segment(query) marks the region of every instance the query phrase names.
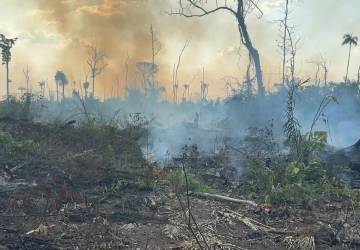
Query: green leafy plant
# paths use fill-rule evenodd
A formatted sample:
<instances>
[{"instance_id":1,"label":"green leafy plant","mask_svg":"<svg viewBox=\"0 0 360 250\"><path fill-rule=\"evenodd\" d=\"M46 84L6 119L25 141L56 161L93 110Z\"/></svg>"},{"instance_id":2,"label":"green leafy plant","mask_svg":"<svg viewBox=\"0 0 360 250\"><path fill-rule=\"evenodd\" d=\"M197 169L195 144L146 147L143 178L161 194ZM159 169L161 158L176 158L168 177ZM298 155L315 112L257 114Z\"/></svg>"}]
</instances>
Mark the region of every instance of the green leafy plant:
<instances>
[{"instance_id":1,"label":"green leafy plant","mask_svg":"<svg viewBox=\"0 0 360 250\"><path fill-rule=\"evenodd\" d=\"M22 155L27 156L25 155L30 154L34 152L35 148L35 144L33 140L31 139L26 139L22 140L14 139L12 135L6 132L1 132L0 130L0 154L4 157L12 157Z\"/></svg>"}]
</instances>

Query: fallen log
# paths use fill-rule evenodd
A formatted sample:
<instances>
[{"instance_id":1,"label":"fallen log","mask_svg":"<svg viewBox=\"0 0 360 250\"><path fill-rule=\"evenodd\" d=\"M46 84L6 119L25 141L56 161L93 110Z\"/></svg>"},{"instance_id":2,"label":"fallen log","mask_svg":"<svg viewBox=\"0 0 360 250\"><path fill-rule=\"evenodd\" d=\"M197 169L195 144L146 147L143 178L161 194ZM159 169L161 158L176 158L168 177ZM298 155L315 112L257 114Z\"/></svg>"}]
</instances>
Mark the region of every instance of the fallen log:
<instances>
[{"instance_id":1,"label":"fallen log","mask_svg":"<svg viewBox=\"0 0 360 250\"><path fill-rule=\"evenodd\" d=\"M191 192L193 193L188 193L192 196L194 196L200 198L208 198L216 200L229 202L236 203L240 204L249 205L255 208L259 207L258 206L255 202L248 200L239 199L233 198L226 196L214 194L198 192Z\"/></svg>"},{"instance_id":2,"label":"fallen log","mask_svg":"<svg viewBox=\"0 0 360 250\"><path fill-rule=\"evenodd\" d=\"M241 222L245 225L252 230L256 232L270 233L277 234L282 234L286 235L290 234L293 235L297 234L296 232L292 231L282 230L271 227L244 215L228 209L226 209L222 211L217 211L217 215L223 218L228 218L237 220Z\"/></svg>"}]
</instances>

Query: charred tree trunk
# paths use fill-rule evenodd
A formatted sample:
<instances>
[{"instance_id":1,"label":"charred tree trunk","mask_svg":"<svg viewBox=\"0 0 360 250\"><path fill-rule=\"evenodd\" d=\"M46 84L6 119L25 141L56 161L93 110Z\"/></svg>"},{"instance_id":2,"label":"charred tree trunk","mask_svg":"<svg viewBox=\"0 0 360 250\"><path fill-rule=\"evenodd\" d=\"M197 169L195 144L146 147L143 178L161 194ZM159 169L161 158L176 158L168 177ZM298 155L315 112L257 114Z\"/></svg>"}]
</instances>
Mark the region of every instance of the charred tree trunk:
<instances>
[{"instance_id":1,"label":"charred tree trunk","mask_svg":"<svg viewBox=\"0 0 360 250\"><path fill-rule=\"evenodd\" d=\"M57 101L59 101L59 84L57 80L56 82L56 93Z\"/></svg>"},{"instance_id":2,"label":"charred tree trunk","mask_svg":"<svg viewBox=\"0 0 360 250\"><path fill-rule=\"evenodd\" d=\"M346 73L345 79L345 83L349 82L348 81L348 74L350 62L351 54L351 52L352 46L350 42L349 48L348 59Z\"/></svg>"},{"instance_id":3,"label":"charred tree trunk","mask_svg":"<svg viewBox=\"0 0 360 250\"><path fill-rule=\"evenodd\" d=\"M10 63L6 62L6 79L7 95L7 103L11 102L10 101L9 85L10 80L9 79L9 64Z\"/></svg>"},{"instance_id":4,"label":"charred tree trunk","mask_svg":"<svg viewBox=\"0 0 360 250\"><path fill-rule=\"evenodd\" d=\"M246 73L246 89L247 87L246 91L247 97L250 97L252 94L252 80L250 74L250 72L252 60L251 54L249 52L249 61Z\"/></svg>"},{"instance_id":5,"label":"charred tree trunk","mask_svg":"<svg viewBox=\"0 0 360 250\"><path fill-rule=\"evenodd\" d=\"M92 75L92 88L93 92L92 93L92 97L95 98L95 77L96 76Z\"/></svg>"},{"instance_id":6,"label":"charred tree trunk","mask_svg":"<svg viewBox=\"0 0 360 250\"><path fill-rule=\"evenodd\" d=\"M152 26L152 24L150 30L151 34L151 38L152 54L152 67L154 67L155 67L155 55L154 38L154 34ZM152 84L151 88L153 88L155 84L154 85L155 78L154 73L154 69L152 68L151 75L152 80L151 84Z\"/></svg>"},{"instance_id":7,"label":"charred tree trunk","mask_svg":"<svg viewBox=\"0 0 360 250\"><path fill-rule=\"evenodd\" d=\"M65 96L64 92L65 90L65 85L66 84L62 83L62 99L64 102Z\"/></svg>"},{"instance_id":8,"label":"charred tree trunk","mask_svg":"<svg viewBox=\"0 0 360 250\"><path fill-rule=\"evenodd\" d=\"M242 42L245 46L249 52L251 56L254 63L256 74L258 93L260 96L264 96L265 92L263 81L261 65L260 58L258 51L253 45L248 32L243 13L242 9L243 7L243 2L240 0L239 3L238 11L236 17L237 18L239 31L242 37Z\"/></svg>"}]
</instances>

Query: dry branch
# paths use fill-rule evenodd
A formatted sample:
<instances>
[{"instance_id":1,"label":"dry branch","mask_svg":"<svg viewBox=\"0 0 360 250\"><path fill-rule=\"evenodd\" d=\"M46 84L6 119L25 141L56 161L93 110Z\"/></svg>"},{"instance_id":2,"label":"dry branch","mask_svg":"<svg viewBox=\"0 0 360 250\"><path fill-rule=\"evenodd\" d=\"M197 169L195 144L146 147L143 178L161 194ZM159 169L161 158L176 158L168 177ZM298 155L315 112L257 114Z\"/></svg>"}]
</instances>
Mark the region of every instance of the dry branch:
<instances>
[{"instance_id":1,"label":"dry branch","mask_svg":"<svg viewBox=\"0 0 360 250\"><path fill-rule=\"evenodd\" d=\"M255 208L259 207L258 206L255 202L249 200L245 200L233 198L225 196L213 194L207 193L198 192L194 192L190 195L201 198L206 198L215 199L215 200L231 202L241 204L249 205Z\"/></svg>"}]
</instances>

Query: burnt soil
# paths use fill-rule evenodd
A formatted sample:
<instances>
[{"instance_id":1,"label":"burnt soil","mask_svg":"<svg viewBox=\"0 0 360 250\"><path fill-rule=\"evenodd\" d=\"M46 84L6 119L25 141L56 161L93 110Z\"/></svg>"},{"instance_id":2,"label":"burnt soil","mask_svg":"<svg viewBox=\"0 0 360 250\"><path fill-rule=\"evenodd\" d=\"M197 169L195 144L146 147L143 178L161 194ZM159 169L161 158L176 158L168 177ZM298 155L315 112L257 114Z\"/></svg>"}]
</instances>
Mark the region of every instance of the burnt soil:
<instances>
[{"instance_id":1,"label":"burnt soil","mask_svg":"<svg viewBox=\"0 0 360 250\"><path fill-rule=\"evenodd\" d=\"M165 177L167 173L161 166L151 166L142 158L141 153L136 145L137 135L128 130L116 131L106 128L96 131L91 128L79 128L68 126L42 125L24 122L1 122L1 131L11 134L14 139L31 139L35 144L33 151L10 156L2 155L0 171L0 249L200 249L196 237L205 250L207 245L212 249L305 249L319 249L360 249L360 236L359 215L350 201L340 199L318 200L313 203L296 206L278 207L262 204L255 208L251 206L222 201L189 197L191 212L195 220L190 225L195 237L189 229L187 218L187 196L176 194ZM220 190L222 195L242 199L241 194L226 189ZM139 184L138 179L145 179L150 176L154 186L150 189ZM108 151L106 145L111 145L116 157L104 157Z\"/></svg>"}]
</instances>

